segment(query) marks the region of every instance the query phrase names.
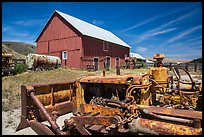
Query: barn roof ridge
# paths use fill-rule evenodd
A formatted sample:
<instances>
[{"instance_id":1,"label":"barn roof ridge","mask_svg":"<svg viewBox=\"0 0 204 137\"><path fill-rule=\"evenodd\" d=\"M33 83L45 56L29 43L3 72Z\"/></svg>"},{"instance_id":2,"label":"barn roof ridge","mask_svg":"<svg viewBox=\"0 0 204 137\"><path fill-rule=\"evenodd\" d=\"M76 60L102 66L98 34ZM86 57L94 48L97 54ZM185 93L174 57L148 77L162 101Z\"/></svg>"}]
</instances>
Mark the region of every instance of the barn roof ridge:
<instances>
[{"instance_id":1,"label":"barn roof ridge","mask_svg":"<svg viewBox=\"0 0 204 137\"><path fill-rule=\"evenodd\" d=\"M130 46L122 40L116 36L116 35L109 31L94 25L82 20L67 14L57 10L54 11L56 12L62 17L75 28L80 32L82 33L82 35L90 36L96 38L106 41L110 42L126 47L131 48L131 46Z\"/></svg>"},{"instance_id":2,"label":"barn roof ridge","mask_svg":"<svg viewBox=\"0 0 204 137\"><path fill-rule=\"evenodd\" d=\"M133 57L135 57L139 59L145 60L147 59L142 56L143 55L138 54L140 53L130 52L130 56Z\"/></svg>"}]
</instances>

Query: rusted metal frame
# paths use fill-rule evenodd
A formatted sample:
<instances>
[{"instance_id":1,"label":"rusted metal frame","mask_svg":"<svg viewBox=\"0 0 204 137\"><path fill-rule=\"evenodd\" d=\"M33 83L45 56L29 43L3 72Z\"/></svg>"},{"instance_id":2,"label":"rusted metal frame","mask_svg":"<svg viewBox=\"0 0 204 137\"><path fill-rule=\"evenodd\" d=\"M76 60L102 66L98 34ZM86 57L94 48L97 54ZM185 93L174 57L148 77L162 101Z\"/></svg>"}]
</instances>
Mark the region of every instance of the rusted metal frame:
<instances>
[{"instance_id":1,"label":"rusted metal frame","mask_svg":"<svg viewBox=\"0 0 204 137\"><path fill-rule=\"evenodd\" d=\"M177 73L175 68L173 68L173 72L175 75L177 79L177 88L179 93L180 99L180 103L184 102L183 101L183 96L180 88L180 84L181 78L179 74ZM179 65L177 66L181 68ZM178 69L177 68L177 70L178 70Z\"/></svg>"},{"instance_id":2,"label":"rusted metal frame","mask_svg":"<svg viewBox=\"0 0 204 137\"><path fill-rule=\"evenodd\" d=\"M79 82L82 83L110 83L115 84L113 83L118 84L118 83L121 84L127 84L127 79L132 77L133 78L137 81L138 79L138 85L139 83L139 79L141 79L141 76L139 76L135 77L135 75L131 75L123 76L119 75L117 76L114 78L113 78L109 76L105 77L101 76L103 77L99 76L92 76L88 78L81 78Z\"/></svg>"},{"instance_id":3,"label":"rusted metal frame","mask_svg":"<svg viewBox=\"0 0 204 137\"><path fill-rule=\"evenodd\" d=\"M115 125L117 125L118 121L115 117L109 116L96 116L93 115L89 116L80 116L72 117L73 120L74 118L74 122L75 120L77 130L83 135L91 135L91 133L83 126L88 125L90 126L88 127L95 125L111 126L114 124ZM95 115L97 115L96 113Z\"/></svg>"},{"instance_id":4,"label":"rusted metal frame","mask_svg":"<svg viewBox=\"0 0 204 137\"><path fill-rule=\"evenodd\" d=\"M54 96L53 85L51 88L51 93L50 91L51 97L51 104L53 107L55 103L54 102Z\"/></svg>"},{"instance_id":5,"label":"rusted metal frame","mask_svg":"<svg viewBox=\"0 0 204 137\"><path fill-rule=\"evenodd\" d=\"M138 87L133 87L130 91L130 94L131 96L134 89L138 89ZM142 93L145 94L148 90L149 92L150 87L146 87L148 88ZM145 88L141 88L139 89L143 89Z\"/></svg>"},{"instance_id":6,"label":"rusted metal frame","mask_svg":"<svg viewBox=\"0 0 204 137\"><path fill-rule=\"evenodd\" d=\"M163 85L160 85L161 84L166 84L166 82L162 82L164 83L160 82L161 83L160 84L159 83L153 79L150 78L149 80L154 82L154 83L158 85L158 89L159 88L161 88L163 93L164 93L164 89L169 89L165 87L161 86ZM157 86L153 86L156 87L157 87Z\"/></svg>"},{"instance_id":7,"label":"rusted metal frame","mask_svg":"<svg viewBox=\"0 0 204 137\"><path fill-rule=\"evenodd\" d=\"M130 123L128 123L129 128L128 132L133 133L131 134L135 133L137 136L140 132L141 135L141 133L147 135L158 135L160 134L156 132L152 129L144 126L140 126L142 125L138 122L140 122L142 118L138 118L138 119L131 120L133 121ZM145 118L144 120L146 120Z\"/></svg>"},{"instance_id":8,"label":"rusted metal frame","mask_svg":"<svg viewBox=\"0 0 204 137\"><path fill-rule=\"evenodd\" d=\"M35 104L39 109L45 116L48 121L50 124L55 134L60 135L61 135L61 132L59 127L56 123L51 117L48 113L43 105L40 101L35 95L34 90L32 87L28 93L34 102Z\"/></svg>"},{"instance_id":9,"label":"rusted metal frame","mask_svg":"<svg viewBox=\"0 0 204 137\"><path fill-rule=\"evenodd\" d=\"M73 91L72 87L71 86L70 84L70 96L69 100L72 101Z\"/></svg>"},{"instance_id":10,"label":"rusted metal frame","mask_svg":"<svg viewBox=\"0 0 204 137\"><path fill-rule=\"evenodd\" d=\"M187 82L189 83L185 82L182 82L179 76L178 77L174 69L173 70L173 71L177 78L177 83L178 81L177 86L179 92L180 98L180 103L184 102L183 101L183 92L184 94L188 92L185 92L181 91L180 87L180 83L187 84L191 84L192 85L191 90L194 92L188 93L190 94L196 94L196 91L194 91L195 84L195 83L188 71L180 66L177 66L181 69L184 70L189 77L191 82L192 83Z\"/></svg>"},{"instance_id":11,"label":"rusted metal frame","mask_svg":"<svg viewBox=\"0 0 204 137\"><path fill-rule=\"evenodd\" d=\"M129 125L129 127L131 132L147 134L154 135L188 135L197 135L202 134L202 128L195 128L183 125L171 123L160 121L153 120L141 118L140 118L133 120Z\"/></svg>"},{"instance_id":12,"label":"rusted metal frame","mask_svg":"<svg viewBox=\"0 0 204 137\"><path fill-rule=\"evenodd\" d=\"M105 126L103 125L95 125L91 126L87 125L88 126L84 128L88 128L90 130L100 132L104 130L105 128Z\"/></svg>"},{"instance_id":13,"label":"rusted metal frame","mask_svg":"<svg viewBox=\"0 0 204 137\"><path fill-rule=\"evenodd\" d=\"M133 88L142 89L147 88L151 86L151 83L150 83L146 85L133 85L129 86L127 90L126 91L126 98L128 95L129 91L133 90L131 89ZM130 93L130 95L131 95L131 94Z\"/></svg>"},{"instance_id":14,"label":"rusted metal frame","mask_svg":"<svg viewBox=\"0 0 204 137\"><path fill-rule=\"evenodd\" d=\"M91 135L91 134L85 127L81 125L76 122L76 129L83 135Z\"/></svg>"},{"instance_id":15,"label":"rusted metal frame","mask_svg":"<svg viewBox=\"0 0 204 137\"><path fill-rule=\"evenodd\" d=\"M132 113L132 110L129 104L131 104L132 101L134 101L134 99L132 99L132 96L130 96L126 98L126 100L122 102L123 101L119 101L110 99L102 99L103 104L105 104L107 106L112 106L110 107L114 106L119 108L123 110L124 112L126 110L130 113ZM131 99L128 98L131 97Z\"/></svg>"},{"instance_id":16,"label":"rusted metal frame","mask_svg":"<svg viewBox=\"0 0 204 137\"><path fill-rule=\"evenodd\" d=\"M195 85L196 84L190 74L187 70L179 66L179 68L180 68L185 71L188 76L189 76L191 83L187 82L184 82L180 81L180 83L187 84L191 84L192 86L192 91L193 89L193 88Z\"/></svg>"},{"instance_id":17,"label":"rusted metal frame","mask_svg":"<svg viewBox=\"0 0 204 137\"><path fill-rule=\"evenodd\" d=\"M69 101L64 102L58 103L53 106L47 106L45 107L48 113L51 114L51 112L56 111L57 111L59 115L61 115L65 114L69 112L72 112L73 108L73 104ZM40 111L39 110L40 116L41 121L47 120L46 119L46 118L42 112Z\"/></svg>"},{"instance_id":18,"label":"rusted metal frame","mask_svg":"<svg viewBox=\"0 0 204 137\"><path fill-rule=\"evenodd\" d=\"M28 116L27 101L27 91L26 86L21 86L21 121L16 130L17 131L18 131L29 126L28 121L27 123Z\"/></svg>"},{"instance_id":19,"label":"rusted metal frame","mask_svg":"<svg viewBox=\"0 0 204 137\"><path fill-rule=\"evenodd\" d=\"M179 109L175 109L160 107L152 106L136 105L141 109L148 109L149 112L161 115L163 115L177 117L181 118L196 119L202 120L202 112L198 111L184 110Z\"/></svg>"},{"instance_id":20,"label":"rusted metal frame","mask_svg":"<svg viewBox=\"0 0 204 137\"><path fill-rule=\"evenodd\" d=\"M189 95L199 94L200 91L191 92L189 91L180 91L184 94Z\"/></svg>"},{"instance_id":21,"label":"rusted metal frame","mask_svg":"<svg viewBox=\"0 0 204 137\"><path fill-rule=\"evenodd\" d=\"M98 112L101 114L99 115L108 116L113 116L118 115L122 117L124 116L120 110L116 108L106 107L100 105L92 104L81 104L81 112L83 115L84 116L89 114L92 115Z\"/></svg>"},{"instance_id":22,"label":"rusted metal frame","mask_svg":"<svg viewBox=\"0 0 204 137\"><path fill-rule=\"evenodd\" d=\"M33 130L39 135L54 135L54 133L45 125L39 122L32 120L28 120L28 123Z\"/></svg>"},{"instance_id":23,"label":"rusted metal frame","mask_svg":"<svg viewBox=\"0 0 204 137\"><path fill-rule=\"evenodd\" d=\"M113 105L115 104L116 107L118 107L118 105L123 108L127 108L127 103L122 102L120 101L109 99L102 99L102 103L103 102L105 103L103 104L110 105L108 104Z\"/></svg>"},{"instance_id":24,"label":"rusted metal frame","mask_svg":"<svg viewBox=\"0 0 204 137\"><path fill-rule=\"evenodd\" d=\"M116 125L118 124L118 120L117 117L111 116L104 116L98 115L100 116L95 116L91 115L93 116L80 116L72 117L76 123L80 124L81 125L86 125L84 124L93 125L98 125L111 126L112 124L116 124Z\"/></svg>"},{"instance_id":25,"label":"rusted metal frame","mask_svg":"<svg viewBox=\"0 0 204 137\"><path fill-rule=\"evenodd\" d=\"M163 120L167 120L171 121L178 122L186 124L193 124L194 122L195 121L181 118L167 116L155 114L151 112L148 111L148 109L142 109L142 113L143 112L148 115L149 115L154 118L157 118Z\"/></svg>"}]
</instances>

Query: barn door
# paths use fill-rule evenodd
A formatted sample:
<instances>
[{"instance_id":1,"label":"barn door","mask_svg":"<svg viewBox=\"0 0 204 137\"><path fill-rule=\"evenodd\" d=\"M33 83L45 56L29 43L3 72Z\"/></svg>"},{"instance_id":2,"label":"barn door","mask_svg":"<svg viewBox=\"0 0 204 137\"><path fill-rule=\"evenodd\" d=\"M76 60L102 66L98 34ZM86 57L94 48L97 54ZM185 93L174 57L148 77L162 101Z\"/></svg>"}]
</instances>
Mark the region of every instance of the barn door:
<instances>
[{"instance_id":1,"label":"barn door","mask_svg":"<svg viewBox=\"0 0 204 137\"><path fill-rule=\"evenodd\" d=\"M106 59L106 69L110 70L111 66L111 58L107 56Z\"/></svg>"},{"instance_id":2,"label":"barn door","mask_svg":"<svg viewBox=\"0 0 204 137\"><path fill-rule=\"evenodd\" d=\"M94 68L95 70L99 70L99 60L96 56L93 61L95 62L93 62L94 64Z\"/></svg>"}]
</instances>

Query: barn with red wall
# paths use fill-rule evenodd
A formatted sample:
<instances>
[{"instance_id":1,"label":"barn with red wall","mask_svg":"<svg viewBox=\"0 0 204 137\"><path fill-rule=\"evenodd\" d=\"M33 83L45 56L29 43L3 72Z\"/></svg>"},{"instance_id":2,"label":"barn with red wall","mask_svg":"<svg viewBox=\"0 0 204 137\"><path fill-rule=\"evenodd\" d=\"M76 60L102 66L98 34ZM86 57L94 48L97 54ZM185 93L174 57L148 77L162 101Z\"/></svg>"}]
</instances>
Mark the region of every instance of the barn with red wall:
<instances>
[{"instance_id":1,"label":"barn with red wall","mask_svg":"<svg viewBox=\"0 0 204 137\"><path fill-rule=\"evenodd\" d=\"M119 61L120 65L124 64L124 60L125 56L129 56L130 46L128 45L116 36L110 32L88 23L66 14L58 11L55 11L52 15L40 34L36 40L37 44L37 54L42 54L60 57L62 61L62 65L71 68L85 68L89 65L98 65L98 69L104 68L104 61L108 61L111 68L114 68L116 64L116 57Z\"/></svg>"}]
</instances>

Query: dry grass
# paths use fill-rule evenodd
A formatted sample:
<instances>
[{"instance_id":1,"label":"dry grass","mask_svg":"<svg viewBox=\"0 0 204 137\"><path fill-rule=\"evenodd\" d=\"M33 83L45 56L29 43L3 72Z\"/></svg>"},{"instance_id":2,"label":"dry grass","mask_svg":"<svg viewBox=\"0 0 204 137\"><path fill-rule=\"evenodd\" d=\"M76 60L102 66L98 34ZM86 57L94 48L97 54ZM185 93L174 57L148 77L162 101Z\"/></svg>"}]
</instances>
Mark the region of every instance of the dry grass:
<instances>
[{"instance_id":1,"label":"dry grass","mask_svg":"<svg viewBox=\"0 0 204 137\"><path fill-rule=\"evenodd\" d=\"M92 72L90 72L83 70L77 70L58 68L60 69L50 70L52 71L35 72L31 71L20 74L14 76L10 76L4 77L2 79L2 109L3 111L7 111L19 108L20 106L20 101L21 85L33 84L44 83L60 82L77 80L79 78L88 76L101 75L103 74L103 70L96 71ZM148 71L149 70L145 69L125 70L121 69L121 75L127 74L142 73L148 73ZM106 71L106 75L111 75L115 74L116 70L114 69L109 70L111 71Z\"/></svg>"},{"instance_id":2,"label":"dry grass","mask_svg":"<svg viewBox=\"0 0 204 137\"><path fill-rule=\"evenodd\" d=\"M103 74L103 70L102 70L91 72L83 70L77 70L58 68L60 69L50 70L52 71L35 72L31 71L20 74L14 76L10 76L4 77L2 79L2 109L3 111L7 111L15 109L20 108L20 101L21 85L36 84L43 83L47 83L60 82L77 80L79 78L90 76L98 75L102 75ZM148 73L150 71L147 69L135 69L133 70L121 69L121 75L130 74ZM190 72L190 74L195 75L200 79L202 78L202 72ZM115 69L110 69L112 70L106 71L106 75L115 75L116 71ZM170 75L174 75L172 71L169 71L168 74Z\"/></svg>"}]
</instances>

